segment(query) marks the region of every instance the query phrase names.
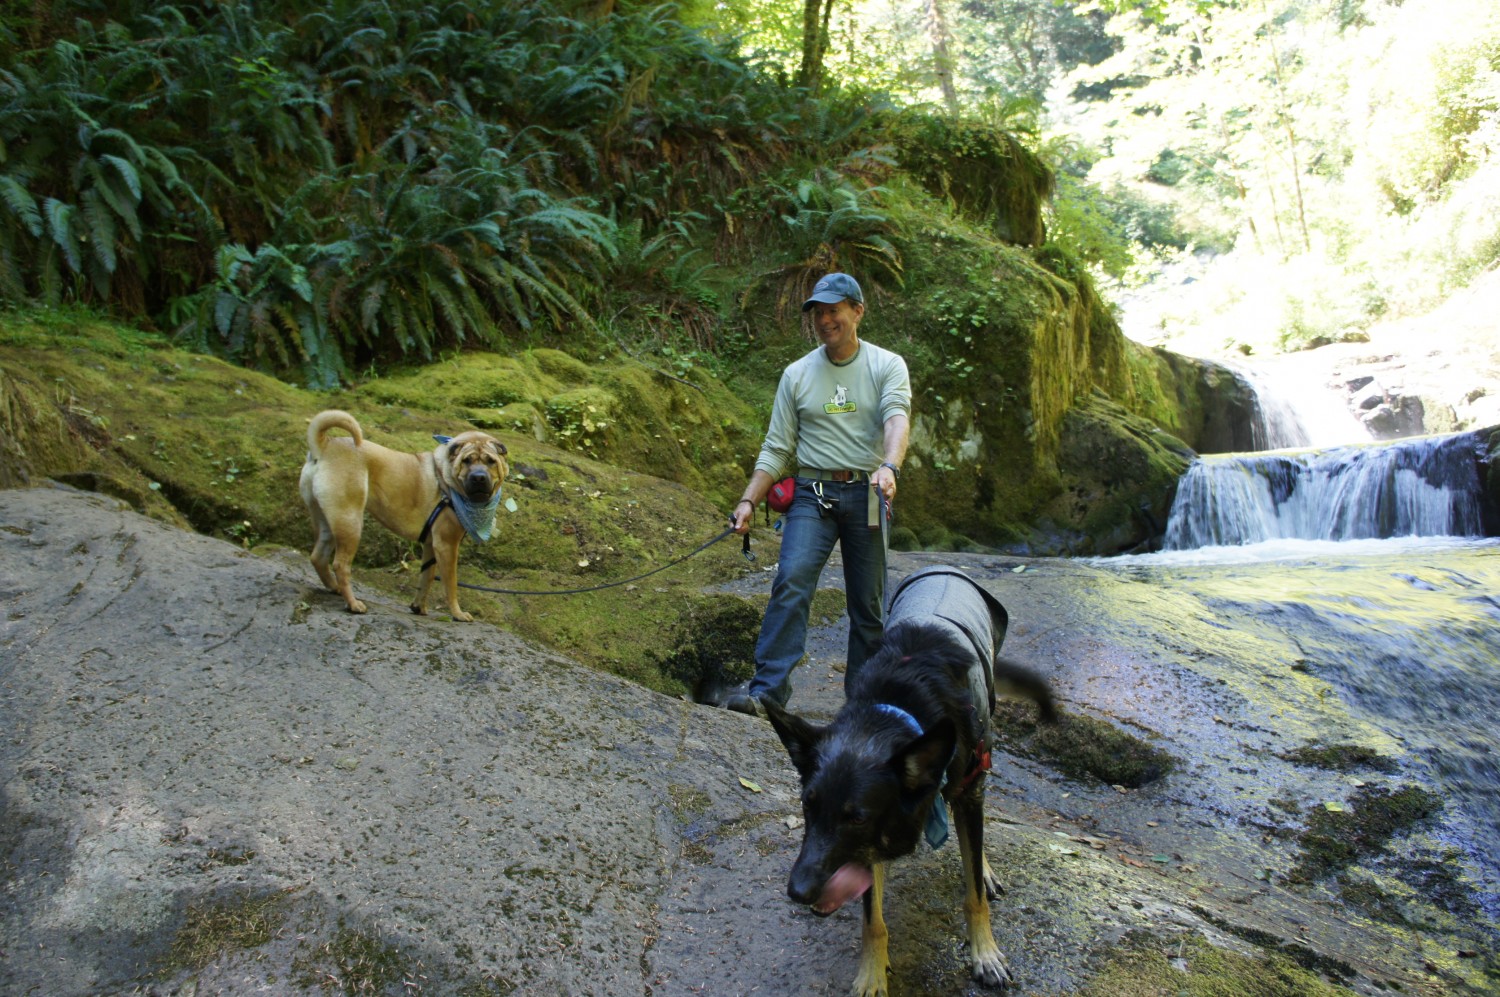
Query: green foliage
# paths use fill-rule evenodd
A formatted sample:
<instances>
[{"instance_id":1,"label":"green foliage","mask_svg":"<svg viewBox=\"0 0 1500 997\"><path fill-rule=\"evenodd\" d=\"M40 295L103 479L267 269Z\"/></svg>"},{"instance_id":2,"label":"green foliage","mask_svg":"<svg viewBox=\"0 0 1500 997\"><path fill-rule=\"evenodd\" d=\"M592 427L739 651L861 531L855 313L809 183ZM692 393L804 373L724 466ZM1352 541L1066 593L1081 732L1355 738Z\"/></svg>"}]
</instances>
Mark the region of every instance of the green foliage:
<instances>
[{"instance_id":1,"label":"green foliage","mask_svg":"<svg viewBox=\"0 0 1500 997\"><path fill-rule=\"evenodd\" d=\"M90 58L89 50L72 41L59 41L35 56L34 62L0 70L0 232L0 290L7 299L35 298L52 304L67 299L105 301L118 297L140 299L159 239L186 236L203 217L203 206L182 183L179 164L193 160L190 150L153 142L135 122L141 109L132 96L133 84L152 68L141 53L107 53L108 57Z\"/></svg>"},{"instance_id":2,"label":"green foliage","mask_svg":"<svg viewBox=\"0 0 1500 997\"><path fill-rule=\"evenodd\" d=\"M1096 207L1122 234L1143 244L1225 252L1216 303L1195 300L1191 316L1167 330L1178 349L1203 350L1185 340L1195 326L1276 330L1262 345L1298 347L1347 337L1386 309L1424 310L1499 259L1500 229L1493 192L1500 132L1500 9L1482 0L1320 6L1291 2L1238 6L1166 0L1157 4L1110 4L1121 13L1107 24L1119 51L1070 73L1061 85L1075 95L1066 112L1079 143L1101 151L1087 160L1070 159L1106 197ZM1165 207L1177 220L1167 228L1158 213ZM1190 293L1203 298L1208 282Z\"/></svg>"},{"instance_id":3,"label":"green foliage","mask_svg":"<svg viewBox=\"0 0 1500 997\"><path fill-rule=\"evenodd\" d=\"M936 196L952 202L962 213L990 226L999 237L1015 244L1036 245L1043 241L1041 206L1054 190L1055 174L1010 132L980 121L959 121L928 114L903 115L890 124L899 163ZM1010 108L1005 119L1010 127L1034 128L1035 106L1023 102Z\"/></svg>"},{"instance_id":4,"label":"green foliage","mask_svg":"<svg viewBox=\"0 0 1500 997\"><path fill-rule=\"evenodd\" d=\"M886 207L887 189L860 181L831 168L820 167L805 175L784 175L736 192L730 200L732 212L745 217L748 224L771 230L776 252L785 262L749 280L740 297L744 303L768 280L776 282L778 303L783 314L802 301L815 279L832 270L850 271L872 287L901 285L904 266L897 244L898 225Z\"/></svg>"},{"instance_id":5,"label":"green foliage","mask_svg":"<svg viewBox=\"0 0 1500 997\"><path fill-rule=\"evenodd\" d=\"M711 281L718 266L690 245L690 228L683 220L647 238L643 221L638 220L619 229L617 255L608 278L613 299L622 302L616 317L628 315L648 330L659 344L666 344L680 330L693 345L693 349L713 350L720 341L719 294Z\"/></svg>"},{"instance_id":6,"label":"green foliage","mask_svg":"<svg viewBox=\"0 0 1500 997\"><path fill-rule=\"evenodd\" d=\"M683 335L686 350L717 349L723 342L718 262L709 255L752 232L786 247L776 272L792 284L836 264L880 283L899 284L903 262L879 182L895 165L879 140L889 114L882 95L833 85L818 101L765 75L727 46L684 28L668 5L623 6L604 18L549 3L432 6L412 0L350 0L310 10L286 0L204 7L124 1L102 16L86 0L61 0L15 25L37 48L23 49L14 30L0 41L15 58L0 74L0 291L8 300L91 301L175 330L185 343L261 369L328 387L355 370L457 347L547 341L593 327L589 316L610 305L662 341Z\"/></svg>"},{"instance_id":7,"label":"green foliage","mask_svg":"<svg viewBox=\"0 0 1500 997\"><path fill-rule=\"evenodd\" d=\"M1098 191L1066 173L1058 177L1058 190L1051 206L1047 250L1057 250L1063 257L1081 262L1117 279L1122 278L1136 260L1124 220L1109 210L1109 204ZM1064 270L1057 270L1062 277L1071 276Z\"/></svg>"}]
</instances>

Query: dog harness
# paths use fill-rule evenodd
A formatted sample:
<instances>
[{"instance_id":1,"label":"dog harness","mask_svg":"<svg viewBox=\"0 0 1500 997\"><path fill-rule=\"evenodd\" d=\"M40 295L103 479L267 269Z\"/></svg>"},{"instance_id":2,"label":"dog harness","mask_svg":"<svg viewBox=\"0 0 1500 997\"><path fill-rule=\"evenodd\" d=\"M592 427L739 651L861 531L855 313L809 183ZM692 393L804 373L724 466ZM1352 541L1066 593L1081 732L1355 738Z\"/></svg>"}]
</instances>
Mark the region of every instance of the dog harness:
<instances>
[{"instance_id":1,"label":"dog harness","mask_svg":"<svg viewBox=\"0 0 1500 997\"><path fill-rule=\"evenodd\" d=\"M418 537L418 542L425 545L430 535L432 529L437 519L443 510L453 505L445 492L433 509Z\"/></svg>"},{"instance_id":2,"label":"dog harness","mask_svg":"<svg viewBox=\"0 0 1500 997\"><path fill-rule=\"evenodd\" d=\"M418 537L418 543L425 545L438 518L445 509L451 509L468 536L481 543L489 539L501 497L501 489L497 489L490 502L483 506L475 506L460 496L456 497L445 488L441 497L426 521ZM423 571L437 562L433 557L420 566Z\"/></svg>"}]
</instances>

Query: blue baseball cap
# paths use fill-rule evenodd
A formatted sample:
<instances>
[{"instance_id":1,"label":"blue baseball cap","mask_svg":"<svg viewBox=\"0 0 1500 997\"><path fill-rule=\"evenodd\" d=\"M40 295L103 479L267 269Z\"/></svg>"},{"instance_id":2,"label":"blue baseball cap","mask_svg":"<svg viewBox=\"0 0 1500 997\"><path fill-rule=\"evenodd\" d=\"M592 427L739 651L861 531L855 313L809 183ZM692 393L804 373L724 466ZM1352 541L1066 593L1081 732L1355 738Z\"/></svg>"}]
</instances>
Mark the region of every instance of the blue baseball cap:
<instances>
[{"instance_id":1,"label":"blue baseball cap","mask_svg":"<svg viewBox=\"0 0 1500 997\"><path fill-rule=\"evenodd\" d=\"M857 304L863 304L863 294L857 281L846 273L835 272L827 275L818 281L814 287L812 295L803 303L802 309L805 313L817 303L834 303L846 299Z\"/></svg>"}]
</instances>

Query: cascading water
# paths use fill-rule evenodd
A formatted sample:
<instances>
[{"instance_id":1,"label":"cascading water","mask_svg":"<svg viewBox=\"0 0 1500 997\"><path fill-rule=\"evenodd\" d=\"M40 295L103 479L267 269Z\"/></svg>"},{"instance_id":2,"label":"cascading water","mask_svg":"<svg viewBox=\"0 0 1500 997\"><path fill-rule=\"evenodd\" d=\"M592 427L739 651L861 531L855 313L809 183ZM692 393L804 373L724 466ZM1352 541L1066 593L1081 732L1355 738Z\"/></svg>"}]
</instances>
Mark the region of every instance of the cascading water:
<instances>
[{"instance_id":1,"label":"cascading water","mask_svg":"<svg viewBox=\"0 0 1500 997\"><path fill-rule=\"evenodd\" d=\"M1350 412L1342 397L1312 375L1287 370L1273 380L1262 369L1225 362L1254 394L1257 423L1252 432L1257 451L1304 447L1324 447L1362 443L1370 439L1368 431Z\"/></svg>"},{"instance_id":2,"label":"cascading water","mask_svg":"<svg viewBox=\"0 0 1500 997\"><path fill-rule=\"evenodd\" d=\"M1475 437L1471 433L1451 436L1415 438L1394 443L1205 457L1195 461L1181 481L1169 518L1164 545L1167 550L1250 544L1279 539L1342 540L1418 536L1485 536L1484 512Z\"/></svg>"}]
</instances>

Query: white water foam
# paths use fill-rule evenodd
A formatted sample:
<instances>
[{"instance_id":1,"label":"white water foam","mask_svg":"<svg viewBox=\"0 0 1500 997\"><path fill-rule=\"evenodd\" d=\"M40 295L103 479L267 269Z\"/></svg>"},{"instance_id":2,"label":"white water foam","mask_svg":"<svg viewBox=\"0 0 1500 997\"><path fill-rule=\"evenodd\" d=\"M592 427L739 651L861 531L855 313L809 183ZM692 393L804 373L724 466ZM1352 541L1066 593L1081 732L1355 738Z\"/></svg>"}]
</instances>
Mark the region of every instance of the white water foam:
<instances>
[{"instance_id":1,"label":"white water foam","mask_svg":"<svg viewBox=\"0 0 1500 997\"><path fill-rule=\"evenodd\" d=\"M1203 457L1193 463L1180 483L1169 518L1164 545L1169 550L1253 544L1280 539L1341 541L1406 536L1484 536L1477 461L1471 433L1351 447Z\"/></svg>"}]
</instances>

